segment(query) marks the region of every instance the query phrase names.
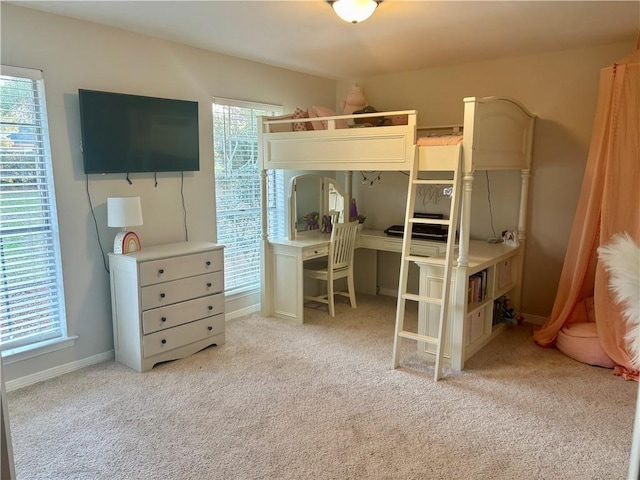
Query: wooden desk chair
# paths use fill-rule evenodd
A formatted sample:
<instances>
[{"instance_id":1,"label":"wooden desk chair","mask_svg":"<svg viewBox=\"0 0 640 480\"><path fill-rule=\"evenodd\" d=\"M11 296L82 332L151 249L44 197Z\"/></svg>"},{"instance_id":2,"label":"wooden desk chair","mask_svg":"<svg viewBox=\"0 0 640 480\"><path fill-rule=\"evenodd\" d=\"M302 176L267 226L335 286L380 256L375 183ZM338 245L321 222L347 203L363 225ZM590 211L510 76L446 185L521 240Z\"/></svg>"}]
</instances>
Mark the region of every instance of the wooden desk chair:
<instances>
[{"instance_id":1,"label":"wooden desk chair","mask_svg":"<svg viewBox=\"0 0 640 480\"><path fill-rule=\"evenodd\" d=\"M318 296L304 296L305 300L313 301L328 304L330 316L335 316L334 295L340 295L350 298L351 308L356 308L353 268L354 248L358 221L347 223L337 223L333 225L327 260L311 261L304 263L304 277L327 281L327 294ZM348 291L334 291L334 281L342 278L347 278L347 285Z\"/></svg>"}]
</instances>

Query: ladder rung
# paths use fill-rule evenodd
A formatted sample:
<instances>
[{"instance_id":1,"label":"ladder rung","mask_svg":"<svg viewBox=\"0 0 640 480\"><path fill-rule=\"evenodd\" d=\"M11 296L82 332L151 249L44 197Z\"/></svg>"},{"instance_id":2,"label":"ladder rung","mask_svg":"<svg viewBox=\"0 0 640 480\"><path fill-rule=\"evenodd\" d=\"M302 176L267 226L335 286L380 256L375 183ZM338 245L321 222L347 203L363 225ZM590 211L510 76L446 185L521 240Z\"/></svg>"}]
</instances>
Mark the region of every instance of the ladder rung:
<instances>
[{"instance_id":1,"label":"ladder rung","mask_svg":"<svg viewBox=\"0 0 640 480\"><path fill-rule=\"evenodd\" d=\"M439 225L451 226L450 225L451 223L449 219L439 219L419 218L415 217L409 219L409 222L415 224Z\"/></svg>"},{"instance_id":2,"label":"ladder rung","mask_svg":"<svg viewBox=\"0 0 640 480\"><path fill-rule=\"evenodd\" d=\"M441 267L444 267L445 263L445 258L439 256L437 257L411 255L404 257L406 261L418 262L423 264ZM457 267L457 262L451 265L453 267Z\"/></svg>"},{"instance_id":3,"label":"ladder rung","mask_svg":"<svg viewBox=\"0 0 640 480\"><path fill-rule=\"evenodd\" d=\"M419 295L407 293L403 293L402 298L406 300L410 300L418 302L422 302L432 304L438 305L442 305L442 299L437 297L431 297L423 295Z\"/></svg>"},{"instance_id":4,"label":"ladder rung","mask_svg":"<svg viewBox=\"0 0 640 480\"><path fill-rule=\"evenodd\" d=\"M454 183L452 179L443 179L437 180L417 179L412 182L412 183L416 185L453 185L453 182Z\"/></svg>"},{"instance_id":5,"label":"ladder rung","mask_svg":"<svg viewBox=\"0 0 640 480\"><path fill-rule=\"evenodd\" d=\"M428 343L437 346L438 342L438 338L425 335L418 334L413 332L403 330L398 333L400 337Z\"/></svg>"},{"instance_id":6,"label":"ladder rung","mask_svg":"<svg viewBox=\"0 0 640 480\"><path fill-rule=\"evenodd\" d=\"M414 255L410 255L405 257L405 260L415 262L425 263L429 263L429 259L433 257L425 256Z\"/></svg>"}]
</instances>

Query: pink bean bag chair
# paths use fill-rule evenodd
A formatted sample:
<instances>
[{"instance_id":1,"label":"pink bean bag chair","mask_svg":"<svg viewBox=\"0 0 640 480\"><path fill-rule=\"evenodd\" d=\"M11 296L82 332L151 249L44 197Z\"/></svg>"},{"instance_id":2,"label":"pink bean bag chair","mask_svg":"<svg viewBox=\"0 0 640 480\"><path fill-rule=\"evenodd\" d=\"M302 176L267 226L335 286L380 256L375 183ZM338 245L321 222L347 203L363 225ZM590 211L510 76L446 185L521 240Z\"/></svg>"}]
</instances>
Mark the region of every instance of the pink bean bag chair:
<instances>
[{"instance_id":1,"label":"pink bean bag chair","mask_svg":"<svg viewBox=\"0 0 640 480\"><path fill-rule=\"evenodd\" d=\"M558 333L556 345L559 350L566 355L576 360L586 364L608 368L613 368L617 365L606 353L601 346L598 335L597 326L594 320L593 297L584 300L578 304L572 316L573 322L566 324Z\"/></svg>"}]
</instances>

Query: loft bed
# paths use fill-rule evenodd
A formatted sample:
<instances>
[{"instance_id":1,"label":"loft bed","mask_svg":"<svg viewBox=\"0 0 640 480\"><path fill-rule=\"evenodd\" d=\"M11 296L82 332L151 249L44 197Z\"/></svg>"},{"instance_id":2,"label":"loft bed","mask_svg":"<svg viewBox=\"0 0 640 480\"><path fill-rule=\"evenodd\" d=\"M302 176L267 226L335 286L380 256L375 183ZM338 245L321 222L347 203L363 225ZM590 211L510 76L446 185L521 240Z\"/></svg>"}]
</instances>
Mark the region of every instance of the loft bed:
<instances>
[{"instance_id":1,"label":"loft bed","mask_svg":"<svg viewBox=\"0 0 640 480\"><path fill-rule=\"evenodd\" d=\"M462 203L460 234L460 251L464 261L469 236L469 220L473 173L478 170L522 170L522 180L518 230L520 241L525 239L527 203L535 116L516 100L504 97L468 97L464 100L464 121L462 125L442 127L418 127L416 110L368 113L366 117L404 118L404 125L352 128L336 128L362 116L357 114L329 116L314 119L313 125L322 124L326 129L317 130L295 131L295 123L311 124L312 120L303 118L282 118L260 117L258 132L259 166L263 171L272 169L334 171L410 171L417 155L419 171L434 171L451 170L461 156L464 188ZM266 197L263 202L263 237L267 238ZM346 188L348 206L351 196L351 177L348 173ZM434 132L441 133L448 130L450 135L430 135ZM263 175L263 191L266 195L266 179Z\"/></svg>"},{"instance_id":2,"label":"loft bed","mask_svg":"<svg viewBox=\"0 0 640 480\"><path fill-rule=\"evenodd\" d=\"M355 170L407 171L413 168L413 160L417 150L420 157L420 170L438 169L430 161L457 154L459 143L447 144L448 139L438 143L433 139L438 137L419 138L418 133L434 130L445 130L449 127L416 127L417 112L413 110L402 111L367 113L366 117L406 117L406 125L352 128L336 128L337 124L355 119L362 115L340 115L316 118L314 123L321 121L327 129L319 130L295 131L290 125L297 123L310 123L310 120L295 118L272 120L268 117L261 117L259 129L260 169L330 170L340 171ZM478 170L525 169L530 166L534 116L517 101L503 97L488 97L484 98L466 97L464 101L464 124L450 127L456 133L462 132L463 171L469 173Z\"/></svg>"},{"instance_id":3,"label":"loft bed","mask_svg":"<svg viewBox=\"0 0 640 480\"><path fill-rule=\"evenodd\" d=\"M270 169L317 170L342 171L346 170L355 171L362 170L407 171L412 168L416 141L416 111L367 113L367 117L406 116L407 125L349 128L336 128L337 125L357 119L358 115L344 115L315 118L314 124L326 124L327 129L317 130L295 131L291 125L301 123L301 119L287 119L271 120L267 117L261 117L258 135L260 154L260 166L263 170Z\"/></svg>"},{"instance_id":4,"label":"loft bed","mask_svg":"<svg viewBox=\"0 0 640 480\"><path fill-rule=\"evenodd\" d=\"M521 189L518 224L519 252L513 266L514 279L513 302L516 307L520 304L522 269L522 252L524 248L527 205L535 116L516 100L504 97L464 98L464 120L462 125L447 127L418 127L416 110L368 113L366 117L405 118L403 125L351 128L336 128L341 124L354 121L359 115L340 115L314 118L326 127L321 130L296 131L293 124L312 121L304 118L280 118L260 117L258 131L260 168L264 171L272 169L334 171L411 171L417 158L420 172L454 170L461 160L463 178L458 251L458 278L465 278L470 261L469 239L472 185L474 172L478 170L521 170ZM267 280L271 278L276 265L269 259L269 243L266 220L266 175L263 175L263 252L262 275L263 315L274 315L272 287ZM456 304L466 303L466 292L455 295ZM462 351L461 358L451 364L461 369L466 355ZM351 177L348 173L346 191L350 202L351 192ZM449 130L448 135L430 135ZM464 327L458 334L468 335ZM475 261L471 251L471 265ZM466 312L466 308L453 310Z\"/></svg>"}]
</instances>

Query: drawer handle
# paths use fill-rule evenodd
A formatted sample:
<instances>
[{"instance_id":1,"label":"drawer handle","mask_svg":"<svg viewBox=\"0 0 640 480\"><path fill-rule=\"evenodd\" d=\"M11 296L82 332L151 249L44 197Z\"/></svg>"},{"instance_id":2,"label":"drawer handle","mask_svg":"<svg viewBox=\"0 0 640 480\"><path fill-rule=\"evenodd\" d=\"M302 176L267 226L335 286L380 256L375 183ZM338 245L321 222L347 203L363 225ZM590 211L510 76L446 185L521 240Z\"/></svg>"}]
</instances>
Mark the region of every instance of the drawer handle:
<instances>
[{"instance_id":1,"label":"drawer handle","mask_svg":"<svg viewBox=\"0 0 640 480\"><path fill-rule=\"evenodd\" d=\"M164 269L159 269L158 272L160 275L164 274Z\"/></svg>"},{"instance_id":2,"label":"drawer handle","mask_svg":"<svg viewBox=\"0 0 640 480\"><path fill-rule=\"evenodd\" d=\"M165 298L165 293L160 293L160 298Z\"/></svg>"},{"instance_id":3,"label":"drawer handle","mask_svg":"<svg viewBox=\"0 0 640 480\"><path fill-rule=\"evenodd\" d=\"M209 311L213 310L213 306L208 306L208 310L211 310Z\"/></svg>"},{"instance_id":4,"label":"drawer handle","mask_svg":"<svg viewBox=\"0 0 640 480\"><path fill-rule=\"evenodd\" d=\"M166 339L162 339L161 342L163 345L167 343L167 340Z\"/></svg>"},{"instance_id":5,"label":"drawer handle","mask_svg":"<svg viewBox=\"0 0 640 480\"><path fill-rule=\"evenodd\" d=\"M167 318L165 317L161 317L161 322L166 322Z\"/></svg>"},{"instance_id":6,"label":"drawer handle","mask_svg":"<svg viewBox=\"0 0 640 480\"><path fill-rule=\"evenodd\" d=\"M206 261L206 265L207 267L211 265L211 261Z\"/></svg>"},{"instance_id":7,"label":"drawer handle","mask_svg":"<svg viewBox=\"0 0 640 480\"><path fill-rule=\"evenodd\" d=\"M208 288L212 287L212 283L210 282L209 281L206 285L208 286L206 287L210 287Z\"/></svg>"},{"instance_id":8,"label":"drawer handle","mask_svg":"<svg viewBox=\"0 0 640 480\"><path fill-rule=\"evenodd\" d=\"M208 326L207 328L210 332L211 330L212 332L213 328L212 326Z\"/></svg>"}]
</instances>

